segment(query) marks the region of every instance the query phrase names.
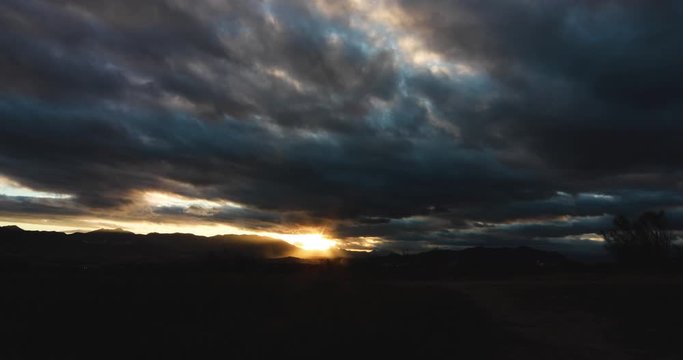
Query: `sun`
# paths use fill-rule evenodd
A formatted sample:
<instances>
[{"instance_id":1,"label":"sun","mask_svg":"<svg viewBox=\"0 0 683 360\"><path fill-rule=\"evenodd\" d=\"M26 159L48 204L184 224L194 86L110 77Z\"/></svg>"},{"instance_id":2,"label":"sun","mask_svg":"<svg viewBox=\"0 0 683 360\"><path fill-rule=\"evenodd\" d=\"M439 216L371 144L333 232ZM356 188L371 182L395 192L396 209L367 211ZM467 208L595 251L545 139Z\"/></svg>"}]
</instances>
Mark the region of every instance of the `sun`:
<instances>
[{"instance_id":1,"label":"sun","mask_svg":"<svg viewBox=\"0 0 683 360\"><path fill-rule=\"evenodd\" d=\"M277 237L287 242L304 250L315 251L327 251L337 246L337 241L328 238L322 233L307 233L305 234L278 234Z\"/></svg>"}]
</instances>

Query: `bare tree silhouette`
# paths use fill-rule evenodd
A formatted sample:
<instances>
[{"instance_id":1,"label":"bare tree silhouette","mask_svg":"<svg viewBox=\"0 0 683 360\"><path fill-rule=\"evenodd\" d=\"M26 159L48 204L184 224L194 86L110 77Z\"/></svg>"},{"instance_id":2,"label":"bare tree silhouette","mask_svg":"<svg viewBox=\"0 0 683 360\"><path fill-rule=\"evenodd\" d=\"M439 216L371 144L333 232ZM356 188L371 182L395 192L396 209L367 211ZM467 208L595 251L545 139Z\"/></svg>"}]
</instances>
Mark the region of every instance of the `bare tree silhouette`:
<instances>
[{"instance_id":1,"label":"bare tree silhouette","mask_svg":"<svg viewBox=\"0 0 683 360\"><path fill-rule=\"evenodd\" d=\"M668 229L666 217L663 211L655 212L650 211L642 213L637 219L632 221L621 215L614 217L613 228L602 232L606 248L619 262L631 265L654 265L666 263L673 256L674 247L672 243L674 238L672 232Z\"/></svg>"}]
</instances>

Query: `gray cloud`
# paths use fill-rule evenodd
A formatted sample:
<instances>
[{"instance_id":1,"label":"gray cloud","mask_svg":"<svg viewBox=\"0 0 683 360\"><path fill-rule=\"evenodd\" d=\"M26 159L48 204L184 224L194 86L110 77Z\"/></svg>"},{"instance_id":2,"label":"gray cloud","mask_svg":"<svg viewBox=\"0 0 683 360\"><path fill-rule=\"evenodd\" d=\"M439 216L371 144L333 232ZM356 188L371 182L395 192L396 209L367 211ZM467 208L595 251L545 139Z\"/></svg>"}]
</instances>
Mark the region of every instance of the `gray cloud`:
<instances>
[{"instance_id":1,"label":"gray cloud","mask_svg":"<svg viewBox=\"0 0 683 360\"><path fill-rule=\"evenodd\" d=\"M86 1L50 2L9 0L0 7L0 173L32 188L75 195L65 209L29 200L5 199L7 213L50 214L63 211L86 215L111 211L123 217L145 191L163 191L194 198L235 201L244 207L205 211L170 207L156 209L151 217L224 222L257 229L288 225L329 226L339 238L380 237L389 240L433 245L506 242L517 244L533 239L567 239L598 230L612 214L663 208L675 213L682 204L680 121L683 87L680 16L683 9L675 2L562 2L388 1L383 18L348 4L300 1L236 1L223 4L209 1ZM585 226L568 219L599 219Z\"/></svg>"}]
</instances>

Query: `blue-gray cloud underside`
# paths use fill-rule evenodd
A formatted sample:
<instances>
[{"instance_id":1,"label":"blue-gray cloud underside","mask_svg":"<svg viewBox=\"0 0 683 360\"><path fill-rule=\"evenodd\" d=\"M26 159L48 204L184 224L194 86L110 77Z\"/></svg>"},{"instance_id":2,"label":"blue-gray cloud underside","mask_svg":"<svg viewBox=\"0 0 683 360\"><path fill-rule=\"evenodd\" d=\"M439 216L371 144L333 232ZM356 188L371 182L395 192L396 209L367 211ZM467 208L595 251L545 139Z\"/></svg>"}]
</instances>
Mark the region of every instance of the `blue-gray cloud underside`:
<instances>
[{"instance_id":1,"label":"blue-gray cloud underside","mask_svg":"<svg viewBox=\"0 0 683 360\"><path fill-rule=\"evenodd\" d=\"M514 244L576 242L607 227L613 213L634 214L647 209L668 209L675 226L681 224L683 131L683 47L683 7L676 1L536 1L383 1L372 15L357 2L321 1L128 1L51 1L6 0L0 6L0 174L32 189L72 195L66 200L2 195L0 215L49 216L85 216L109 212L121 218L140 216L126 211L146 192L174 193L189 198L230 201L242 205L202 211L164 206L146 217L224 222L261 230L284 225L324 226L341 239L375 237L387 240L387 246L446 246L468 244Z\"/></svg>"}]
</instances>

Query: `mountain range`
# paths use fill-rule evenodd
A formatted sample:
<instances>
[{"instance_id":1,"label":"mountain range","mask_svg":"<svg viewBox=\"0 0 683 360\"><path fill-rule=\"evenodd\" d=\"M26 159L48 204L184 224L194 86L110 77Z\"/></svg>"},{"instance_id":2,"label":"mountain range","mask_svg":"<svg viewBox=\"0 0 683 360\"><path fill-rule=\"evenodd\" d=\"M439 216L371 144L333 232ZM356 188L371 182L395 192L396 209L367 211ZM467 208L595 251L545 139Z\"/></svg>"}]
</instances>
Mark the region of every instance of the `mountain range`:
<instances>
[{"instance_id":1,"label":"mountain range","mask_svg":"<svg viewBox=\"0 0 683 360\"><path fill-rule=\"evenodd\" d=\"M175 263L181 262L210 263L220 266L248 261L279 266L293 266L310 263L311 260L300 259L315 257L315 253L306 252L282 240L252 235L222 235L209 237L180 233L168 234L152 233L145 235L136 234L119 229L107 229L69 234L59 232L27 231L15 226L0 227L0 265L12 267L12 264L100 266L115 265ZM504 272L509 269L528 270L563 267L571 263L562 255L556 252L539 250L528 247L500 248L473 247L461 250L434 250L422 253L403 255L392 253L356 253L340 250L327 255L355 268L370 272L419 273L449 273L461 271L490 272ZM321 263L314 259L312 263Z\"/></svg>"}]
</instances>

